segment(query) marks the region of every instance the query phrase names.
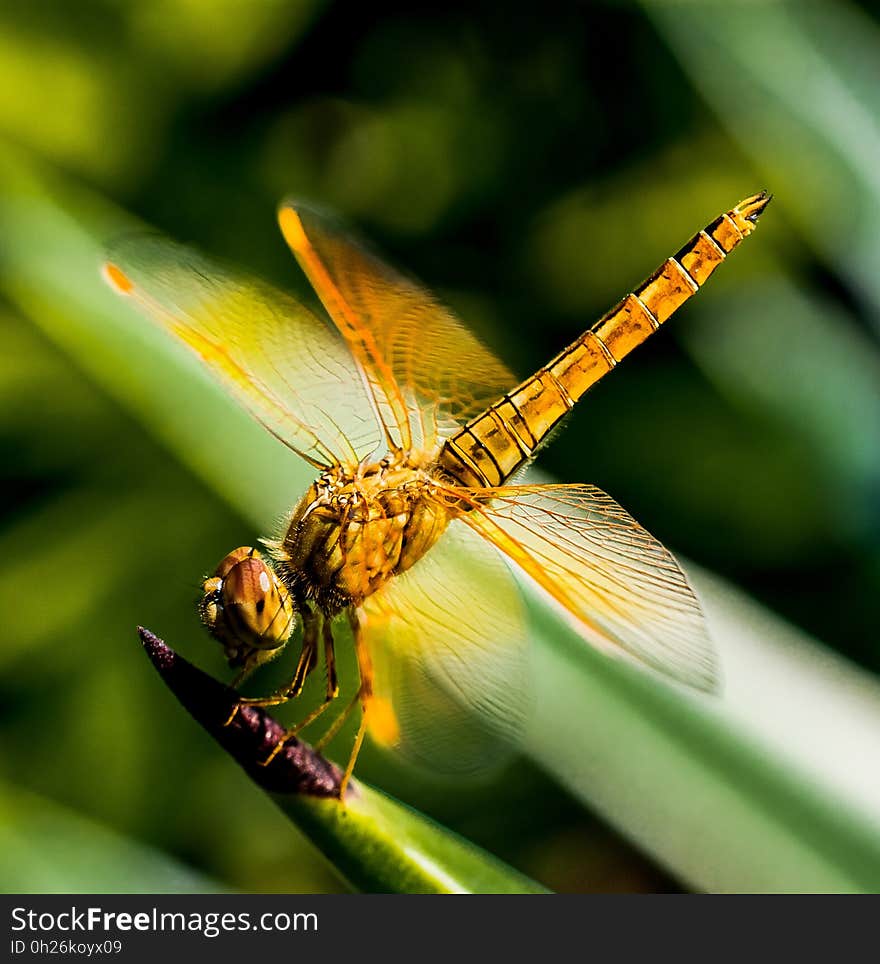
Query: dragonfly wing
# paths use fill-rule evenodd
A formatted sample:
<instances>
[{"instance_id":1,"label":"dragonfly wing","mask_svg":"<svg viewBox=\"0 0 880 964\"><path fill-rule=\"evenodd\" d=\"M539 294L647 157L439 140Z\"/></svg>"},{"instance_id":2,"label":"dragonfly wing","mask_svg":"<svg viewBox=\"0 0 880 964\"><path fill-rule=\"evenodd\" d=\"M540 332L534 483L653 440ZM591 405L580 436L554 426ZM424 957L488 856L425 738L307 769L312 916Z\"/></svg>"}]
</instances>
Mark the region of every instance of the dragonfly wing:
<instances>
[{"instance_id":1,"label":"dragonfly wing","mask_svg":"<svg viewBox=\"0 0 880 964\"><path fill-rule=\"evenodd\" d=\"M375 699L368 718L372 738L437 771L449 773L473 772L498 763L515 747L526 719L529 705L525 619L518 587L498 552L459 521L453 521L439 541L413 568L401 574L365 601L367 643L374 663Z\"/></svg>"},{"instance_id":2,"label":"dragonfly wing","mask_svg":"<svg viewBox=\"0 0 880 964\"><path fill-rule=\"evenodd\" d=\"M358 240L311 207L291 201L282 205L278 218L287 241L334 322L338 326L364 370L381 415L394 442L406 448L431 450L497 399L516 381L502 363L444 307L419 285L391 268Z\"/></svg>"},{"instance_id":3,"label":"dragonfly wing","mask_svg":"<svg viewBox=\"0 0 880 964\"><path fill-rule=\"evenodd\" d=\"M598 488L584 485L509 486L486 490L461 490L473 507L461 520L498 547L574 617L583 635L598 648L625 653L663 673L699 689L710 690L717 688L715 656L698 600L674 557L621 507Z\"/></svg>"},{"instance_id":4,"label":"dragonfly wing","mask_svg":"<svg viewBox=\"0 0 880 964\"><path fill-rule=\"evenodd\" d=\"M290 296L265 283L230 270L194 250L152 233L128 237L110 248L103 275L116 291L129 298L143 311L190 348L235 399L245 406L268 430L317 467L355 461L378 448L382 436L351 352L333 329Z\"/></svg>"}]
</instances>

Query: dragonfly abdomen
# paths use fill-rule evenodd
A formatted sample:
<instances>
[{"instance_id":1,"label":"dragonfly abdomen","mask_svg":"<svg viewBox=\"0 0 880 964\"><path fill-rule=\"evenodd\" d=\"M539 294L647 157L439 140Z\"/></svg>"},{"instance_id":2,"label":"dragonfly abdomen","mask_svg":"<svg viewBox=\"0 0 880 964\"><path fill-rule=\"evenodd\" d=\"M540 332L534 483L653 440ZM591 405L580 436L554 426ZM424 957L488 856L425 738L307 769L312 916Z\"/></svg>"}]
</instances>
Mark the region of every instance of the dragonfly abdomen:
<instances>
[{"instance_id":1,"label":"dragonfly abdomen","mask_svg":"<svg viewBox=\"0 0 880 964\"><path fill-rule=\"evenodd\" d=\"M548 364L471 421L447 441L439 457L439 465L467 486L497 487L527 462L579 399L633 349L642 343L703 285L719 264L754 228L756 220L770 199L764 192L744 200L701 230L647 279Z\"/></svg>"}]
</instances>

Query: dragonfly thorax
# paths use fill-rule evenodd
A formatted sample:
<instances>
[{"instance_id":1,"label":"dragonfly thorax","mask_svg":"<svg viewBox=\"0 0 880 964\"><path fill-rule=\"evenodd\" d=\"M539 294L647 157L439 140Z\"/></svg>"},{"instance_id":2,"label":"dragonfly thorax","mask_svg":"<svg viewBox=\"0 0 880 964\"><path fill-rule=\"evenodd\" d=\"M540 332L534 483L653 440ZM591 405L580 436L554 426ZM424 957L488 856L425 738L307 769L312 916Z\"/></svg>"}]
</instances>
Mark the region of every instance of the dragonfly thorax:
<instances>
[{"instance_id":1,"label":"dragonfly thorax","mask_svg":"<svg viewBox=\"0 0 880 964\"><path fill-rule=\"evenodd\" d=\"M298 600L314 600L324 612L332 614L351 604L359 604L393 576L412 567L439 538L449 521L449 511L431 495L434 485L427 470L404 460L386 459L354 468L339 467L318 477L295 508L286 531L277 548L277 572Z\"/></svg>"}]
</instances>

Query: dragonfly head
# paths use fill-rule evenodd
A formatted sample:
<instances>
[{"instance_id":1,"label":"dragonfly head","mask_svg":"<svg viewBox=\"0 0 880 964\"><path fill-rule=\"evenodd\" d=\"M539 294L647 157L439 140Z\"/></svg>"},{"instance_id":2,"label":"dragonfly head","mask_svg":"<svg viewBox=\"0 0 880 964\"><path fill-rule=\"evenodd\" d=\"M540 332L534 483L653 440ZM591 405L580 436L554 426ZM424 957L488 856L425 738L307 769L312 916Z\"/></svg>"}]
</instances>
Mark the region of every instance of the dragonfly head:
<instances>
[{"instance_id":1,"label":"dragonfly head","mask_svg":"<svg viewBox=\"0 0 880 964\"><path fill-rule=\"evenodd\" d=\"M230 666L258 665L273 658L287 642L295 628L296 612L290 593L258 551L251 547L239 547L224 558L215 571L203 584L203 596L199 604L200 617L211 635L223 645Z\"/></svg>"}]
</instances>

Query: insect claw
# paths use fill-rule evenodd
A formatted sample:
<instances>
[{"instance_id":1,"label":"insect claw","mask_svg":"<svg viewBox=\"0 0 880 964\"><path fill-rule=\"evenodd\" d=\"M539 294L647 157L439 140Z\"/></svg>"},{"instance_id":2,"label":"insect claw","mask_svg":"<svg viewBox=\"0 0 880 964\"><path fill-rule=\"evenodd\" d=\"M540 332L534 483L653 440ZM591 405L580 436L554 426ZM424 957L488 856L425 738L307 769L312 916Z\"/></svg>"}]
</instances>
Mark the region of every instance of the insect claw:
<instances>
[{"instance_id":1,"label":"insect claw","mask_svg":"<svg viewBox=\"0 0 880 964\"><path fill-rule=\"evenodd\" d=\"M240 703L236 703L233 707L227 719L223 724L224 728L229 726L235 719L240 709L241 705Z\"/></svg>"},{"instance_id":2,"label":"insect claw","mask_svg":"<svg viewBox=\"0 0 880 964\"><path fill-rule=\"evenodd\" d=\"M296 728L292 728L285 731L281 736L278 741L269 754L264 760L259 762L260 767L268 767L285 746L289 740L295 736Z\"/></svg>"}]
</instances>

